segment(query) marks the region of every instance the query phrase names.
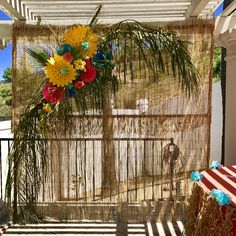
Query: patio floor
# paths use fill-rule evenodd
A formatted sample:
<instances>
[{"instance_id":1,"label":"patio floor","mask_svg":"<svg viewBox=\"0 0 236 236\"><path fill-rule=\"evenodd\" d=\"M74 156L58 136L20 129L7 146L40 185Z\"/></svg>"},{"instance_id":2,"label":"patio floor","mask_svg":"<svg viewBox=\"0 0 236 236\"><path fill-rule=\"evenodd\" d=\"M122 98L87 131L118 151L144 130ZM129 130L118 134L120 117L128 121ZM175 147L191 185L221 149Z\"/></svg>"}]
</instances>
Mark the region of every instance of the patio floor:
<instances>
[{"instance_id":1,"label":"patio floor","mask_svg":"<svg viewBox=\"0 0 236 236\"><path fill-rule=\"evenodd\" d=\"M180 220L175 222L166 222L160 223L152 222L148 222L144 224L139 224L117 225L116 223L110 222L106 223L102 222L95 222L63 223L55 222L57 223L34 224L19 225L17 224L13 225L9 225L9 227L2 228L2 232L0 234L5 236L10 235L15 235L27 236L32 235L36 236L45 235L51 236L50 235L70 236L75 235L93 235L91 236L100 235L115 236L129 235L129 236L133 235L142 236L146 235L153 236L176 236L183 235L184 227L183 223Z\"/></svg>"}]
</instances>

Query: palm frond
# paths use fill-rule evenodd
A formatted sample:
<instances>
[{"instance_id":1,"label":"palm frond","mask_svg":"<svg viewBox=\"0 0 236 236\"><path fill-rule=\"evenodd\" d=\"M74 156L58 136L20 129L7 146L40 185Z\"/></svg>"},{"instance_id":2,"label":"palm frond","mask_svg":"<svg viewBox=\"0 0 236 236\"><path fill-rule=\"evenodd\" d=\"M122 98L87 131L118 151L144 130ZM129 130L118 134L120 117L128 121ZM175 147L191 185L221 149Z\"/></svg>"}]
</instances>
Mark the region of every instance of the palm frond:
<instances>
[{"instance_id":1,"label":"palm frond","mask_svg":"<svg viewBox=\"0 0 236 236\"><path fill-rule=\"evenodd\" d=\"M132 58L132 54L135 50L136 55L139 55L141 60L144 61L149 69L157 79L159 73L172 74L180 83L182 88L189 94L197 90L199 81L199 74L192 62L187 47L187 43L180 39L180 38L176 33L165 30L161 28L154 28L135 21L128 21L126 20L113 25L109 28L106 36L100 47L105 47L112 44L119 45L125 44L122 48L123 52L124 76L125 79L127 67L126 65L128 58ZM130 41L134 45L131 50L127 50L127 45L130 45Z\"/></svg>"},{"instance_id":2,"label":"palm frond","mask_svg":"<svg viewBox=\"0 0 236 236\"><path fill-rule=\"evenodd\" d=\"M17 191L17 201L20 207L19 209L18 220L25 220L28 222L35 222L41 220L34 206L37 201L37 197L41 187L47 164L48 154L48 149L49 141L48 139L49 129L52 136L54 130L51 124L57 121L48 119L44 121L43 127L38 123L42 122L40 112L43 106L41 91L41 89L39 89L25 110L14 133L14 140L11 152L9 158L9 165L6 189L6 201L10 207L12 200L12 190L15 184ZM59 108L57 120L64 121L66 124L71 112L69 111L64 111L61 109L69 109L68 103L63 105L65 106ZM56 116L52 115L52 119Z\"/></svg>"},{"instance_id":3,"label":"palm frond","mask_svg":"<svg viewBox=\"0 0 236 236\"><path fill-rule=\"evenodd\" d=\"M89 25L91 28L95 22L96 23L97 18L100 13L102 6L103 5L99 5L97 8L97 9Z\"/></svg>"}]
</instances>

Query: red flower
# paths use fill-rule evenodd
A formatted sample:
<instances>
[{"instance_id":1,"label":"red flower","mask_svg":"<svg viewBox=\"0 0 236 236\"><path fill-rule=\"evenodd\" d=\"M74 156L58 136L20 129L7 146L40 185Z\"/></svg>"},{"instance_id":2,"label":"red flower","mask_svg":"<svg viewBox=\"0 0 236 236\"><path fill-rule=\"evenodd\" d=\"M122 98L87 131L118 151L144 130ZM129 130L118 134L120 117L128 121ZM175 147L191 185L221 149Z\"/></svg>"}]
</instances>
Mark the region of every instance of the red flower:
<instances>
[{"instance_id":1,"label":"red flower","mask_svg":"<svg viewBox=\"0 0 236 236\"><path fill-rule=\"evenodd\" d=\"M70 53L67 53L63 54L63 56L64 60L70 63L72 62L73 58L73 57Z\"/></svg>"},{"instance_id":2,"label":"red flower","mask_svg":"<svg viewBox=\"0 0 236 236\"><path fill-rule=\"evenodd\" d=\"M75 84L75 88L78 89L82 89L80 88L84 87L84 85L85 85L83 81L77 81Z\"/></svg>"},{"instance_id":3,"label":"red flower","mask_svg":"<svg viewBox=\"0 0 236 236\"><path fill-rule=\"evenodd\" d=\"M64 101L65 96L64 89L61 87L52 86L54 85L51 83L47 83L43 88L42 92L43 98L47 101L51 102L51 103L55 104L60 101L60 102Z\"/></svg>"},{"instance_id":4,"label":"red flower","mask_svg":"<svg viewBox=\"0 0 236 236\"><path fill-rule=\"evenodd\" d=\"M92 66L91 67L90 60L88 59L85 60L86 63L85 67L86 71L81 73L81 77L80 77L82 81L86 82L84 83L89 83L93 82L93 81L96 77L96 68Z\"/></svg>"}]
</instances>

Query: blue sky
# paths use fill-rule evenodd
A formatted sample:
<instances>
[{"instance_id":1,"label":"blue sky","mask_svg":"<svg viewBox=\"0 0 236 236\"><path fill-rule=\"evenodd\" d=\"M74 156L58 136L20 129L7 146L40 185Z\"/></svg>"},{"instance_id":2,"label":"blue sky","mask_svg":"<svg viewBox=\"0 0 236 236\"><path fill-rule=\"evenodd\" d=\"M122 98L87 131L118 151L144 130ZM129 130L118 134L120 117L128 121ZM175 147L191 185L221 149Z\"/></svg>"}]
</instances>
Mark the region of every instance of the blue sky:
<instances>
[{"instance_id":1,"label":"blue sky","mask_svg":"<svg viewBox=\"0 0 236 236\"><path fill-rule=\"evenodd\" d=\"M13 66L12 65L12 46L10 43L4 50L0 50L0 81L2 78L3 72L5 68Z\"/></svg>"},{"instance_id":2,"label":"blue sky","mask_svg":"<svg viewBox=\"0 0 236 236\"><path fill-rule=\"evenodd\" d=\"M220 15L220 14L223 10L223 2L216 10L213 15L216 16Z\"/></svg>"},{"instance_id":3,"label":"blue sky","mask_svg":"<svg viewBox=\"0 0 236 236\"><path fill-rule=\"evenodd\" d=\"M12 46L10 43L4 50L0 50L0 81L2 78L3 72L5 68L10 67L11 67L12 61ZM10 20L11 18L2 12L0 10L0 20Z\"/></svg>"},{"instance_id":4,"label":"blue sky","mask_svg":"<svg viewBox=\"0 0 236 236\"><path fill-rule=\"evenodd\" d=\"M10 20L12 19L1 11L0 12L0 20Z\"/></svg>"},{"instance_id":5,"label":"blue sky","mask_svg":"<svg viewBox=\"0 0 236 236\"><path fill-rule=\"evenodd\" d=\"M0 81L2 78L3 72L5 68L10 67L11 67L12 59L11 57L12 53L12 46L10 43L4 50L0 50ZM9 20L12 19L1 11L0 12L0 20ZM222 12L223 8L223 2L216 11L215 10L214 16L217 16Z\"/></svg>"}]
</instances>

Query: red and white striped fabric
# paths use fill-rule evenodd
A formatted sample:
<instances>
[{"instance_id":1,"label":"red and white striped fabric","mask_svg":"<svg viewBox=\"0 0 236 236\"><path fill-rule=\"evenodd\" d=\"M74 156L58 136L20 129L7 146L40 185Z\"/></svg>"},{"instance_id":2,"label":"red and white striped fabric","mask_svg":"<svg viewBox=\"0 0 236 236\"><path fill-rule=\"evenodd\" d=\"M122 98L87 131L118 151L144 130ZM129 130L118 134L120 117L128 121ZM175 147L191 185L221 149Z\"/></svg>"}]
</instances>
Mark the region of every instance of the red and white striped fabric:
<instances>
[{"instance_id":1,"label":"red and white striped fabric","mask_svg":"<svg viewBox=\"0 0 236 236\"><path fill-rule=\"evenodd\" d=\"M210 193L211 190L215 188L220 190L227 194L229 196L233 206L236 206L236 166L230 166L226 167L223 167L219 169L209 169L201 172L204 176L201 181L198 182L199 186L202 187L205 192Z\"/></svg>"}]
</instances>

